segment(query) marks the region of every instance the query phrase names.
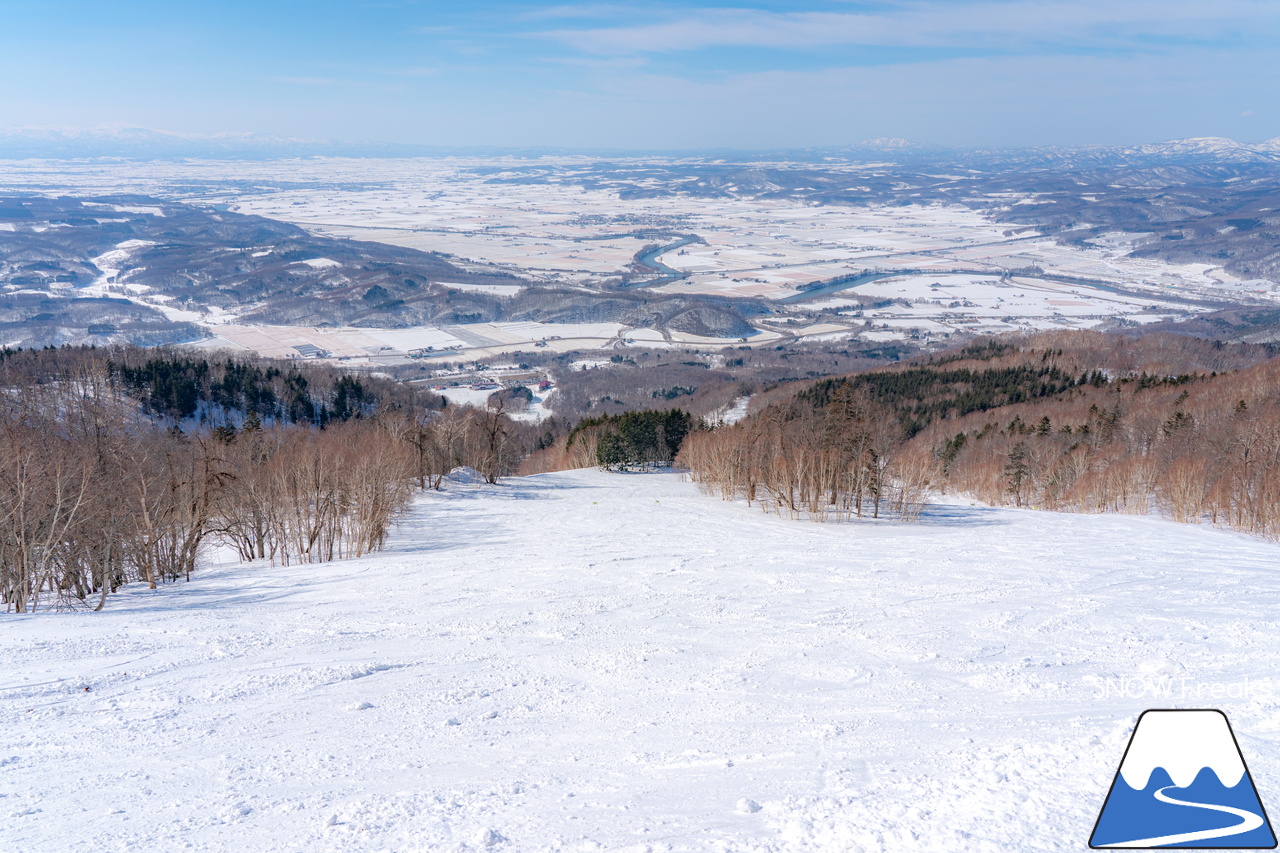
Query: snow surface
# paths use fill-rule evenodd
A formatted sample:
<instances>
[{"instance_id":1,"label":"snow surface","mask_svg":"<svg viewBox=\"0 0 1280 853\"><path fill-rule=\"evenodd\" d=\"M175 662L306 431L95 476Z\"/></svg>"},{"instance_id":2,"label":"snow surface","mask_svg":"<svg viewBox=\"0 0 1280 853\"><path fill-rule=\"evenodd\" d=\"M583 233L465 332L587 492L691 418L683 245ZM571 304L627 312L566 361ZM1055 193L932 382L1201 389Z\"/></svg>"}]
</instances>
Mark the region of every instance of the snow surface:
<instances>
[{"instance_id":1,"label":"snow surface","mask_svg":"<svg viewBox=\"0 0 1280 853\"><path fill-rule=\"evenodd\" d=\"M702 495L677 475L577 471L422 495L381 555L317 566L212 565L187 584L127 589L102 611L0 616L0 851L399 851L474 850L963 851L1083 850L1139 712L1149 707L1221 707L1230 717L1264 803L1280 803L1280 697L1261 686L1276 673L1280 546L1238 534L1138 517L1055 514L954 503L933 506L919 523L810 524Z\"/></svg>"},{"instance_id":2,"label":"snow surface","mask_svg":"<svg viewBox=\"0 0 1280 853\"><path fill-rule=\"evenodd\" d=\"M751 397L748 395L739 397L705 419L711 423L718 424L736 424L746 416Z\"/></svg>"},{"instance_id":3,"label":"snow surface","mask_svg":"<svg viewBox=\"0 0 1280 853\"><path fill-rule=\"evenodd\" d=\"M464 386L448 387L433 392L445 397L450 403L485 408L489 397L496 393L497 389L477 390ZM534 423L538 423L552 416L553 412L547 406L548 398L556 389L552 387L535 395L525 409L518 411L507 411L508 415L516 420Z\"/></svg>"}]
</instances>

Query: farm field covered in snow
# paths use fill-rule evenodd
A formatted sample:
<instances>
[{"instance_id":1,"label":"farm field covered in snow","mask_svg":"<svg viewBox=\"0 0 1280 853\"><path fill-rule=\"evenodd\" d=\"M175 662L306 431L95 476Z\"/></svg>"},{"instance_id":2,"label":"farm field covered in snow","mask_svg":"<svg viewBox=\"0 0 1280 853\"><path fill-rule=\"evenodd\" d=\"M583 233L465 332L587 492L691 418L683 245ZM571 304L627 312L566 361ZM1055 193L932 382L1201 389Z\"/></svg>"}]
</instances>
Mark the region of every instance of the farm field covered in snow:
<instances>
[{"instance_id":1,"label":"farm field covered in snow","mask_svg":"<svg viewBox=\"0 0 1280 853\"><path fill-rule=\"evenodd\" d=\"M1079 223L1092 236L1067 239L1047 224L1035 227L1001 219L1008 211L1039 198L1036 193L991 192L979 182L961 195L878 190L855 203L816 203L803 195L693 195L673 174L714 165L668 158L623 160L610 165L589 157L324 158L241 162L119 162L5 161L0 191L56 195L142 194L235 213L259 215L301 227L323 242L277 271L286 280L326 270L320 290L288 291L303 302L286 311L204 293L198 299L149 272L140 252L156 240L124 239L90 257L92 284L51 283L56 298L124 298L151 315L203 327L201 346L256 352L268 357L326 356L365 366L404 366L414 350L473 362L540 347L548 354L595 348L786 346L798 341L915 342L927 347L954 336L1068 328L1104 328L1178 322L1233 304L1273 305L1280 285L1227 272L1225 254L1180 255L1177 263L1150 255L1151 231ZM514 303L485 302L459 313L442 310L448 295L385 301L363 283L371 269L347 268L328 254L346 257L347 239L449 254L455 266L425 276L443 288L519 299ZM634 299L654 299L669 306L708 305L706 297L748 298L751 302L716 303L716 315L742 312L730 325L626 306ZM838 183L869 180L887 165L849 164L827 166ZM118 202L90 201L90 208L114 214L160 208ZM468 283L468 271L499 270L517 278ZM781 160L766 166L780 174L802 174L799 165ZM27 300L34 297L30 282L4 285ZM249 258L277 257L254 241ZM50 222L40 228L73 228L68 222ZM210 258L245 249L229 245ZM73 333L90 337L87 322Z\"/></svg>"},{"instance_id":2,"label":"farm field covered in snow","mask_svg":"<svg viewBox=\"0 0 1280 853\"><path fill-rule=\"evenodd\" d=\"M1230 717L1265 806L1280 803L1280 697L1276 693L1280 546L1244 535L1146 518L1056 514L946 502L930 507L919 524L797 522L703 495L675 474L626 475L577 470L423 495L379 556L316 566L214 565L187 584L124 591L101 612L1 616L0 850L432 851L441 850L1011 851L1083 850L1134 721L1148 707L1221 707Z\"/></svg>"}]
</instances>

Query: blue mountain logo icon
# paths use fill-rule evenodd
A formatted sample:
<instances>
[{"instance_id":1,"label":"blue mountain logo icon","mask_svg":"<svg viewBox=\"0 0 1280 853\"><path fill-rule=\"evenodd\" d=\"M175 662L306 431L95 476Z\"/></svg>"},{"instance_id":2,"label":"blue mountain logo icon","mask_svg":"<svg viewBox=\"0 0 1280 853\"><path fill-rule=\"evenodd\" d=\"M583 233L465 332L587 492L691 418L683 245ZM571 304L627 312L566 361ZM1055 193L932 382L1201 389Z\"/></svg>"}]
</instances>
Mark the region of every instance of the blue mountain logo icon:
<instances>
[{"instance_id":1,"label":"blue mountain logo icon","mask_svg":"<svg viewBox=\"0 0 1280 853\"><path fill-rule=\"evenodd\" d=\"M1094 849L1133 848L1272 849L1278 844L1226 716L1219 710L1148 710L1141 714L1088 843Z\"/></svg>"}]
</instances>

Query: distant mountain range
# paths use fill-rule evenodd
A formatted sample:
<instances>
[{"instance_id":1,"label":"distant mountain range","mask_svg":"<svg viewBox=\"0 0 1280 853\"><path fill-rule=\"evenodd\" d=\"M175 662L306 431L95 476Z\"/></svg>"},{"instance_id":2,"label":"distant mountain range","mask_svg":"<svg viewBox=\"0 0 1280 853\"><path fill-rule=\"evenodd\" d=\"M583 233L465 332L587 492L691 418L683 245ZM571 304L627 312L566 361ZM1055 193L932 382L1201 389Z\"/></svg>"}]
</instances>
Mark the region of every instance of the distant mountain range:
<instances>
[{"instance_id":1,"label":"distant mountain range","mask_svg":"<svg viewBox=\"0 0 1280 853\"><path fill-rule=\"evenodd\" d=\"M1280 137L1256 143L1243 143L1223 137L1198 137L1130 146L1068 146L951 148L913 142L902 139L874 139L831 152L848 160L877 159L906 164L919 164L947 161L980 167L1055 168L1077 169L1094 167L1135 166L1144 167L1174 165L1189 166L1222 164L1241 165L1280 165Z\"/></svg>"},{"instance_id":2,"label":"distant mountain range","mask_svg":"<svg viewBox=\"0 0 1280 853\"><path fill-rule=\"evenodd\" d=\"M902 164L959 163L980 168L1083 168L1128 165L1140 166L1229 164L1236 165L1280 165L1280 137L1256 143L1244 143L1221 137L1201 137L1130 146L1068 146L959 148L917 142L900 138L877 138L846 146L762 151L683 150L677 151L594 151L559 148L469 148L381 142L358 142L288 137L254 133L185 134L136 127L0 129L0 159L48 158L199 159L261 159L314 156L387 157L483 155L503 154L525 156L565 154L599 154L605 156L661 156L732 155L741 162L771 160L877 162L893 162Z\"/></svg>"}]
</instances>

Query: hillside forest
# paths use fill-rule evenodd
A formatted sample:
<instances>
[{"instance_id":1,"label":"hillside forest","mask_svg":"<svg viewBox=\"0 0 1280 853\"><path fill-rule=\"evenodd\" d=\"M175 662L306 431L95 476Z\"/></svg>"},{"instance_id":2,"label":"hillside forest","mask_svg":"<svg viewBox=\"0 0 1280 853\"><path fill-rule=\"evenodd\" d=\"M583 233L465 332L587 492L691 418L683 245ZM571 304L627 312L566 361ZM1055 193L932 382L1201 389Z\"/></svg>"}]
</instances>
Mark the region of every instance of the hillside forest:
<instances>
[{"instance_id":1,"label":"hillside forest","mask_svg":"<svg viewBox=\"0 0 1280 853\"><path fill-rule=\"evenodd\" d=\"M509 419L502 408L447 407L441 397L392 380L346 374L329 368L125 347L109 349L67 348L0 352L0 387L7 398L0 410L0 600L19 613L45 606L103 606L108 596L128 582L160 583L190 576L204 547L215 541L232 546L241 558L307 563L357 556L381 548L391 524L417 489L439 488L450 470L467 465L490 483L509 473L555 423L538 428Z\"/></svg>"},{"instance_id":2,"label":"hillside forest","mask_svg":"<svg viewBox=\"0 0 1280 853\"><path fill-rule=\"evenodd\" d=\"M1068 511L1158 514L1178 521L1213 523L1269 537L1280 537L1280 367L1274 346L1234 345L1162 334L1137 338L1073 331L989 339L952 352L898 366L786 388L762 396L753 414L738 424L692 435L677 460L707 490L757 503L770 510L818 519L889 514L912 518L930 490L964 494L987 503Z\"/></svg>"},{"instance_id":3,"label":"hillside forest","mask_svg":"<svg viewBox=\"0 0 1280 853\"><path fill-rule=\"evenodd\" d=\"M511 394L495 394L485 407L454 406L417 384L314 365L129 347L0 351L0 561L0 596L8 610L101 606L126 582L156 584L190 577L202 552L217 542L246 559L309 564L377 551L417 490L442 488L452 470L466 466L491 485L506 476L594 466L616 471L675 465L707 491L792 517L826 521L919 518L931 493L950 492L992 504L1069 511L1157 514L1182 522L1217 524L1271 538L1280 537L1280 361L1273 345L1229 344L1162 333L1137 337L1087 332L1055 332L977 340L967 346L861 372L758 386L746 417L731 425L672 407L666 398L618 413L528 423L508 417Z\"/></svg>"}]
</instances>

